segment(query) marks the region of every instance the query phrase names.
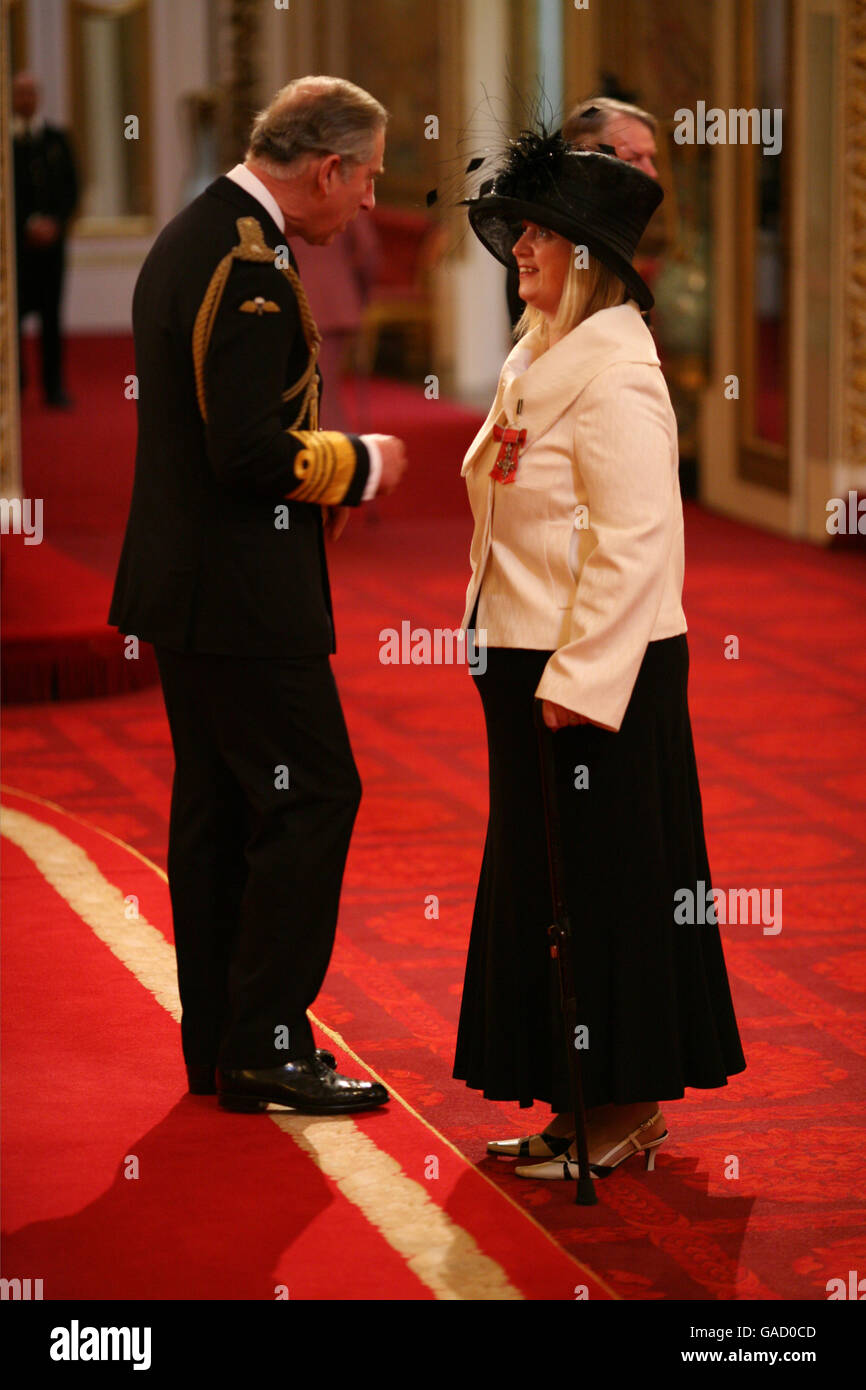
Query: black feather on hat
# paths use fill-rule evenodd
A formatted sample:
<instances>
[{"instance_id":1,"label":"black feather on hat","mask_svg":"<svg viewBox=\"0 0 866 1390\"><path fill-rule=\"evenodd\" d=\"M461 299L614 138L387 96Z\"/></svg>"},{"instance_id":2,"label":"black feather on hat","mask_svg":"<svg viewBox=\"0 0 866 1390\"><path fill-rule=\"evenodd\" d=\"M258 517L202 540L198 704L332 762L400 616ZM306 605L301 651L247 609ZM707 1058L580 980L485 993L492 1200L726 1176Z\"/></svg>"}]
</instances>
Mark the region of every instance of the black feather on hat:
<instances>
[{"instance_id":1,"label":"black feather on hat","mask_svg":"<svg viewBox=\"0 0 866 1390\"><path fill-rule=\"evenodd\" d=\"M585 245L590 253L620 277L643 311L653 307L653 295L631 262L646 225L664 196L658 181L611 154L573 149L558 132L552 132L524 130L509 144L503 163L493 178L485 181L474 198L464 200L471 226L485 247L505 265L513 265L513 248L521 233L524 220L552 229L576 245Z\"/></svg>"}]
</instances>

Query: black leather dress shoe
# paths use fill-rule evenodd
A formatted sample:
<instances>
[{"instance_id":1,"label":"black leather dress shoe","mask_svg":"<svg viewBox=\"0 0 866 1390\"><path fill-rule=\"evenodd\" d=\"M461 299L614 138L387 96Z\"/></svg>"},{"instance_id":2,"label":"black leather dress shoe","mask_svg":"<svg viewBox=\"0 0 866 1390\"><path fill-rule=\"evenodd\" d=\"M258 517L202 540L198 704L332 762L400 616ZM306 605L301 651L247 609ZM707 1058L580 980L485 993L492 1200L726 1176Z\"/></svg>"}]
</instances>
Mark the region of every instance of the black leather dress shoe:
<instances>
[{"instance_id":1,"label":"black leather dress shoe","mask_svg":"<svg viewBox=\"0 0 866 1390\"><path fill-rule=\"evenodd\" d=\"M217 1069L217 1085L220 1108L236 1112L251 1113L264 1110L269 1103L280 1104L305 1113L347 1113L375 1108L389 1102L389 1093L380 1083L352 1079L341 1075L314 1054L311 1058L300 1059L270 1069Z\"/></svg>"},{"instance_id":2,"label":"black leather dress shoe","mask_svg":"<svg viewBox=\"0 0 866 1390\"><path fill-rule=\"evenodd\" d=\"M213 1095L217 1093L217 1089L215 1076L216 1070L215 1066L201 1065L187 1065L188 1087L189 1094L202 1095ZM316 1049L316 1056L330 1068L335 1068L336 1060L332 1053L323 1049Z\"/></svg>"}]
</instances>

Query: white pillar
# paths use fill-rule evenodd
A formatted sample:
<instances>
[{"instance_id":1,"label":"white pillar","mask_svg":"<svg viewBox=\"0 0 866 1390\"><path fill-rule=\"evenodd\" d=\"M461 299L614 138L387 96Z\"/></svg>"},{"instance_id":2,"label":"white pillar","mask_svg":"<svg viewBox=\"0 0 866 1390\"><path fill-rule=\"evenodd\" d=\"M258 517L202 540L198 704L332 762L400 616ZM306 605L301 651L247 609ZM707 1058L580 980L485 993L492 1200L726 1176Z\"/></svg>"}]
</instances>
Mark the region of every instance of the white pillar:
<instances>
[{"instance_id":1,"label":"white pillar","mask_svg":"<svg viewBox=\"0 0 866 1390\"><path fill-rule=\"evenodd\" d=\"M102 21L102 16L88 16L84 25L84 41L82 45L82 87L85 100L85 119L89 148L89 176L79 212L82 216L103 218L120 217L126 214L124 164L124 118L127 113L119 86L119 49L115 27Z\"/></svg>"},{"instance_id":2,"label":"white pillar","mask_svg":"<svg viewBox=\"0 0 866 1390\"><path fill-rule=\"evenodd\" d=\"M449 285L454 298L452 321L454 325L454 372L456 393L462 398L482 405L494 396L499 373L510 346L504 267L481 246L468 224L460 258L453 265L453 273L442 277L443 288ZM481 154L497 119L507 110L506 63L508 20L506 0L465 0L462 19L464 38L464 69L463 106L468 115L466 150ZM489 105L484 99L484 88L489 96Z\"/></svg>"},{"instance_id":3,"label":"white pillar","mask_svg":"<svg viewBox=\"0 0 866 1390\"><path fill-rule=\"evenodd\" d=\"M564 115L563 107L564 97L564 51L563 10L561 0L537 0L536 28L537 36L537 67L543 82L544 116L554 128L560 123Z\"/></svg>"}]
</instances>

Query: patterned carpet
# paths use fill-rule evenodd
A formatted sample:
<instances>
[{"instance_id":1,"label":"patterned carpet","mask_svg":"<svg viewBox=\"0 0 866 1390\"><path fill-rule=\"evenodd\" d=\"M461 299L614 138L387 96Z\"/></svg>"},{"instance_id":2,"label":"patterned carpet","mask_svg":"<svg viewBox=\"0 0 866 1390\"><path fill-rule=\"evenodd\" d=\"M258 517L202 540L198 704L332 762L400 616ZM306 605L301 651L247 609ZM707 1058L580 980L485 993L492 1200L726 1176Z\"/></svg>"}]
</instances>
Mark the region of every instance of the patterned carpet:
<instances>
[{"instance_id":1,"label":"patterned carpet","mask_svg":"<svg viewBox=\"0 0 866 1390\"><path fill-rule=\"evenodd\" d=\"M482 1247L506 1209L507 1250L497 1256L517 1297L573 1299L580 1283L597 1299L826 1299L827 1281L866 1268L864 1148L866 840L866 568L860 555L822 553L687 508L686 611L690 626L690 697L714 885L783 890L782 931L766 935L758 923L727 924L722 933L748 1068L722 1091L695 1093L665 1107L671 1137L649 1176L630 1163L598 1187L599 1205L577 1209L563 1186L515 1180L508 1162L484 1157L485 1139L540 1127L547 1115L485 1101L449 1078L465 955L486 816L486 763L481 705L463 668L385 665L378 661L381 629L454 627L461 613L469 530L467 518L390 516L383 511L355 516L331 556L339 644L335 667L365 792L349 860L337 946L315 1017L406 1102L399 1121L377 1116L362 1126L404 1171L422 1149L403 1131L410 1113L440 1136L436 1144L486 1180L461 1201L459 1180L440 1203L466 1229L469 1208L482 1223ZM93 1296L89 1248L117 1215L116 1201L70 1245L65 1220L119 1186L116 1171L133 1134L104 1101L119 1073L96 1047L121 968L104 946L75 950L81 924L62 914L27 857L5 856L19 896L5 926L9 950L26 960L29 939L37 943L45 973L27 1004L15 1005L18 976L6 968L7 1021L25 1051L38 996L75 999L77 1012L55 1038L40 1020L41 1051L69 1076L106 1067L99 1110L112 1132L96 1172L76 1131L62 1129L86 1114L85 1095L57 1118L38 1105L7 1103L6 1141L37 1176L6 1177L6 1237L20 1253L37 1249L75 1296ZM105 700L6 709L3 782L84 820L72 839L105 831L164 868L172 756L159 692L155 688ZM149 1076L152 1056L174 1058L149 1103L176 1174L194 1151L193 1106L208 1142L226 1144L236 1170L284 1174L282 1150L203 1100L185 1099L174 1022L139 986L120 1055ZM328 1255L330 1274L308 1278L311 1297L473 1297L401 1275L413 1257L389 1247L380 1282L350 1257L334 1272L335 1231L316 1245L312 1210L276 1249L262 1222L250 1222L242 1289L214 1279L198 1297L257 1297L294 1240L304 1269ZM139 1232L135 1268L119 1296L171 1297L178 1277L148 1255L144 1229L173 1215L144 1204L123 1221ZM177 1260L200 1272L194 1241L208 1223L205 1206L194 1203ZM146 918L169 937L166 886L150 872ZM60 814L7 793L7 804L40 820L71 826ZM430 894L439 900L438 920L424 916ZM515 1259L522 1221L527 1234L524 1260ZM732 634L740 641L737 661L724 657Z\"/></svg>"}]
</instances>

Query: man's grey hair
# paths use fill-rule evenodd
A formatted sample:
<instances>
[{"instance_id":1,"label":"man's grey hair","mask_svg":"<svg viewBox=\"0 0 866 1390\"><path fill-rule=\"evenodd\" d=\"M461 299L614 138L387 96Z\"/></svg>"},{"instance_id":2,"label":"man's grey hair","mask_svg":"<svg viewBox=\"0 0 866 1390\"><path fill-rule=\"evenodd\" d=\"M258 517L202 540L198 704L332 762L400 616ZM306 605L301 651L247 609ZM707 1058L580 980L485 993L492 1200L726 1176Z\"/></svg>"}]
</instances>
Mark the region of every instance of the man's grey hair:
<instances>
[{"instance_id":1,"label":"man's grey hair","mask_svg":"<svg viewBox=\"0 0 866 1390\"><path fill-rule=\"evenodd\" d=\"M308 76L293 80L277 92L267 108L257 114L252 128L247 156L275 178L292 178L311 157L338 154L342 159L344 177L348 177L353 167L371 159L377 133L387 125L388 111L364 89L344 79L328 76Z\"/></svg>"},{"instance_id":2,"label":"man's grey hair","mask_svg":"<svg viewBox=\"0 0 866 1390\"><path fill-rule=\"evenodd\" d=\"M613 118L617 116L626 116L641 121L655 134L657 126L656 118L650 113L632 104L608 97L593 97L579 103L568 116L562 126L562 136L569 144L578 144L584 140L597 142Z\"/></svg>"}]
</instances>

